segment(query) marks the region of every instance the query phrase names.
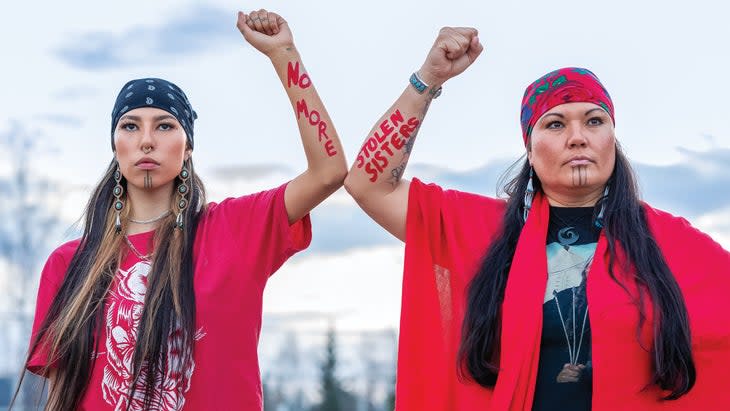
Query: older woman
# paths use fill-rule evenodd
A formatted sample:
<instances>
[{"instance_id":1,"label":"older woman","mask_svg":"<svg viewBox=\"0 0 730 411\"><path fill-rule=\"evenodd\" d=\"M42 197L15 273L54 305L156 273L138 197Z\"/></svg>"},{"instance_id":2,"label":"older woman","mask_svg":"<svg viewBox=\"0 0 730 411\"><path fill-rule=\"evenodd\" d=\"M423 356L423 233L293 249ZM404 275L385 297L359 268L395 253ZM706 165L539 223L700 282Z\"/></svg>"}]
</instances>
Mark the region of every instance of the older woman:
<instances>
[{"instance_id":1,"label":"older woman","mask_svg":"<svg viewBox=\"0 0 730 411\"><path fill-rule=\"evenodd\" d=\"M295 111L308 166L300 176L274 189L206 204L204 188L193 167L194 123L197 116L184 92L177 85L159 78L134 79L123 86L112 110L110 164L89 200L83 237L58 247L50 256L42 273L30 352L25 365L30 371L50 378L48 409L53 410L256 410L263 409L257 347L261 327L262 295L268 279L291 255L307 247L311 238L309 211L340 187L347 171L345 158L336 132L295 47L286 21L276 14L261 10L238 15L238 28L250 44L271 59Z\"/></svg>"},{"instance_id":2,"label":"older woman","mask_svg":"<svg viewBox=\"0 0 730 411\"><path fill-rule=\"evenodd\" d=\"M684 220L641 203L633 172L614 134L614 111L610 96L594 74L582 68L561 68L542 77L528 87L523 98L521 119L526 158L517 176L505 186L506 201L401 179L428 107L441 91L442 83L464 71L483 51L474 28L443 28L420 70L412 75L404 92L373 128L344 184L367 214L406 245L396 402L398 410L730 410L730 301L730 253Z\"/></svg>"}]
</instances>

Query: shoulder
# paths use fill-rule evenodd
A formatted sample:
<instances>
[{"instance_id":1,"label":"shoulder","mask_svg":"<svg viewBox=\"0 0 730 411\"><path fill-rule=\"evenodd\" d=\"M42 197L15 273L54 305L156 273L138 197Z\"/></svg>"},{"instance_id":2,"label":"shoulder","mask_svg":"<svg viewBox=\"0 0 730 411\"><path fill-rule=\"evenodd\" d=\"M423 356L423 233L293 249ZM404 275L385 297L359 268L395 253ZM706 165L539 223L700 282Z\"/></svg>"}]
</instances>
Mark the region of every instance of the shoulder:
<instances>
[{"instance_id":1,"label":"shoulder","mask_svg":"<svg viewBox=\"0 0 730 411\"><path fill-rule=\"evenodd\" d=\"M474 193L450 189L444 189L439 185L432 183L425 183L415 177L411 182L409 196L409 201L414 200L421 203L425 206L437 206L454 211L465 213L490 211L499 212L503 212L506 207L506 201L501 199L494 198Z\"/></svg>"},{"instance_id":2,"label":"shoulder","mask_svg":"<svg viewBox=\"0 0 730 411\"><path fill-rule=\"evenodd\" d=\"M413 179L410 188L406 228L406 243L415 241L421 237L428 237L433 247L438 248L445 242L458 248L465 245L478 248L481 253L483 247L482 240L487 241L499 230L506 207L506 200L496 199L473 193L449 189L445 190L436 184L426 184L417 179Z\"/></svg>"},{"instance_id":3,"label":"shoulder","mask_svg":"<svg viewBox=\"0 0 730 411\"><path fill-rule=\"evenodd\" d=\"M674 215L669 212L653 207L646 203L642 203L647 218L647 222L652 232L660 235L664 237L673 234L693 234L707 236L707 235L696 228L687 220L683 217Z\"/></svg>"},{"instance_id":4,"label":"shoulder","mask_svg":"<svg viewBox=\"0 0 730 411\"><path fill-rule=\"evenodd\" d=\"M51 252L46 262L41 275L41 282L50 282L57 286L60 284L76 251L80 244L81 239L74 239L76 240L69 241L61 245Z\"/></svg>"},{"instance_id":5,"label":"shoulder","mask_svg":"<svg viewBox=\"0 0 730 411\"><path fill-rule=\"evenodd\" d=\"M61 263L68 265L74 254L80 245L81 239L79 238L67 242L62 244L52 251L48 258L48 262Z\"/></svg>"},{"instance_id":6,"label":"shoulder","mask_svg":"<svg viewBox=\"0 0 730 411\"><path fill-rule=\"evenodd\" d=\"M219 202L211 202L207 204L204 213L204 217L208 217L223 213L229 210L235 210L256 209L273 204L280 196L282 199L288 182L275 188L260 191L236 197L228 197Z\"/></svg>"},{"instance_id":7,"label":"shoulder","mask_svg":"<svg viewBox=\"0 0 730 411\"><path fill-rule=\"evenodd\" d=\"M676 252L680 252L684 255L695 255L696 258L700 258L704 255L708 256L713 255L728 259L730 255L723 247L707 234L692 225L689 221L682 217L674 215L666 211L655 208L643 202L643 204L648 225L658 244L666 254Z\"/></svg>"}]
</instances>

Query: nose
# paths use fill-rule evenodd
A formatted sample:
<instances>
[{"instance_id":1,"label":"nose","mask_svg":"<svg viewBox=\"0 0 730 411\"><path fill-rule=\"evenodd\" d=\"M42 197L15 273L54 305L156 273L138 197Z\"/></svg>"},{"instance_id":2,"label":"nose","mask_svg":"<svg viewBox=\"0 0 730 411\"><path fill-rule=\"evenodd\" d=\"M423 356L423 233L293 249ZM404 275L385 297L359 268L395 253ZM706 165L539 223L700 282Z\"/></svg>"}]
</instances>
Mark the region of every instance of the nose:
<instances>
[{"instance_id":1,"label":"nose","mask_svg":"<svg viewBox=\"0 0 730 411\"><path fill-rule=\"evenodd\" d=\"M585 135L585 131L582 126L582 124L574 124L570 127L568 139L567 143L570 148L574 148L585 147L587 144L587 139Z\"/></svg>"},{"instance_id":2,"label":"nose","mask_svg":"<svg viewBox=\"0 0 730 411\"><path fill-rule=\"evenodd\" d=\"M142 137L140 141L140 148L145 154L149 154L153 150L155 145L152 130L150 127L143 127Z\"/></svg>"}]
</instances>

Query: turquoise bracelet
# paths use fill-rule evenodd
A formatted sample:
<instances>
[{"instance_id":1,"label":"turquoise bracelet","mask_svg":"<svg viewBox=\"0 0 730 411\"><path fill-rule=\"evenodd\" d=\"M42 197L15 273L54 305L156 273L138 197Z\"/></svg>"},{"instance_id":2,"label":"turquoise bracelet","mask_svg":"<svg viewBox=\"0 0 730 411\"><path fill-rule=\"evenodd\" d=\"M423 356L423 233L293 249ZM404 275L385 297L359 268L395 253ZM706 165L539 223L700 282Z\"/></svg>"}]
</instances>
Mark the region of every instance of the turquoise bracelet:
<instances>
[{"instance_id":1,"label":"turquoise bracelet","mask_svg":"<svg viewBox=\"0 0 730 411\"><path fill-rule=\"evenodd\" d=\"M410 83L416 90L419 94L423 94L423 92L429 87L418 75L415 71L410 78ZM431 89L429 93L434 99L440 96L442 91L442 87L438 87L437 89Z\"/></svg>"}]
</instances>

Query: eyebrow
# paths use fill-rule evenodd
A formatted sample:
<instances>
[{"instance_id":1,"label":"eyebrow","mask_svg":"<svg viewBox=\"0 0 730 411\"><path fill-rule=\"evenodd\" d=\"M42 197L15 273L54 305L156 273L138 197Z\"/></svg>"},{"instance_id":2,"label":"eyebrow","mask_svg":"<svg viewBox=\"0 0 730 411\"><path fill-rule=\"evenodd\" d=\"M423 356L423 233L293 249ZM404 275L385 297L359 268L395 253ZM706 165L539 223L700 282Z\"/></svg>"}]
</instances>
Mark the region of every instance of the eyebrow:
<instances>
[{"instance_id":1,"label":"eyebrow","mask_svg":"<svg viewBox=\"0 0 730 411\"><path fill-rule=\"evenodd\" d=\"M596 107L589 110L584 113L584 116L587 116L594 111L598 110L605 113L605 110L599 107ZM548 113L543 116L545 117L552 116L556 116L560 118L565 118L565 116L563 114L559 113Z\"/></svg>"},{"instance_id":2,"label":"eyebrow","mask_svg":"<svg viewBox=\"0 0 730 411\"><path fill-rule=\"evenodd\" d=\"M165 115L160 115L153 118L154 121L160 121L166 119L173 119L174 121L175 117L174 116L167 114L163 114ZM141 117L132 115L125 115L120 118L120 121L126 119L134 121L142 121Z\"/></svg>"}]
</instances>

